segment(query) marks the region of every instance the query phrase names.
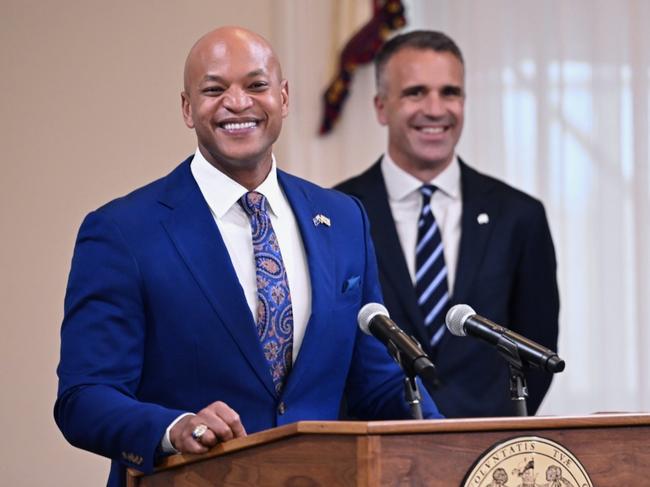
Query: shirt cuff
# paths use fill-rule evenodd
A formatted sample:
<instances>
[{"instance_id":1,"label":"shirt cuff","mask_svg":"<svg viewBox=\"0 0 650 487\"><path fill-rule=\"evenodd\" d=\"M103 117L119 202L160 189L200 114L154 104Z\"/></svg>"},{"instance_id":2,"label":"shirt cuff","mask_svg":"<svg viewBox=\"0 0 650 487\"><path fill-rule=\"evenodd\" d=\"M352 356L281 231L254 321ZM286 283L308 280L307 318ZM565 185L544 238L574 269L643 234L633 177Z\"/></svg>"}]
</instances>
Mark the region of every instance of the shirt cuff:
<instances>
[{"instance_id":1,"label":"shirt cuff","mask_svg":"<svg viewBox=\"0 0 650 487\"><path fill-rule=\"evenodd\" d=\"M168 426L162 439L160 445L162 452L166 454L175 454L180 452L172 445L170 438L170 432L173 427L183 418L187 416L194 416L194 413L185 413L180 415Z\"/></svg>"}]
</instances>

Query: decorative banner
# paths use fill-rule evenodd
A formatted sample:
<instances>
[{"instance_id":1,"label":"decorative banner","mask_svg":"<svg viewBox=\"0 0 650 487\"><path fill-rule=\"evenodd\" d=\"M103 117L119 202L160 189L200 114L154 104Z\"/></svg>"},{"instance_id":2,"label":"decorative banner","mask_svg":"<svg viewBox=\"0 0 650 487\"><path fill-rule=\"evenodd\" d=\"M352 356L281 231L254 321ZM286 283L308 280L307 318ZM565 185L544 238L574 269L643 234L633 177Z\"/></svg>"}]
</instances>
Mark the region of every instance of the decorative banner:
<instances>
[{"instance_id":1,"label":"decorative banner","mask_svg":"<svg viewBox=\"0 0 650 487\"><path fill-rule=\"evenodd\" d=\"M403 27L406 23L404 15L404 6L400 0L373 0L373 18L366 24L347 42L340 55L339 70L336 76L323 95L324 111L319 133L323 135L329 133L338 119L349 92L349 86L352 80L354 72L359 65L371 62L379 49L391 32Z\"/></svg>"},{"instance_id":2,"label":"decorative banner","mask_svg":"<svg viewBox=\"0 0 650 487\"><path fill-rule=\"evenodd\" d=\"M462 487L506 487L513 486L534 487L594 487L586 471L575 456L565 448L559 444L546 438L531 436L522 436L498 444L482 455L465 478Z\"/></svg>"}]
</instances>

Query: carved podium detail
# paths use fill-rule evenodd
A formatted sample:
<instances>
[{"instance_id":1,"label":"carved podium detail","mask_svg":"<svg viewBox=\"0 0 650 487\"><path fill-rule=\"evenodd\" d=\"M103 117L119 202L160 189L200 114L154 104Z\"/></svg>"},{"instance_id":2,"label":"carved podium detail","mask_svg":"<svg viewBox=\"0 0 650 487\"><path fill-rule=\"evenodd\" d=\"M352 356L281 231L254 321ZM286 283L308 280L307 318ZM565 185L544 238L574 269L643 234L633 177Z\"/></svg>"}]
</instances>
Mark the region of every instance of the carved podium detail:
<instances>
[{"instance_id":1,"label":"carved podium detail","mask_svg":"<svg viewBox=\"0 0 650 487\"><path fill-rule=\"evenodd\" d=\"M479 458L474 467L466 477L463 487L508 487L521 485L535 487L594 487L584 468L576 457L560 444L546 438L531 436L515 437L515 438L499 443Z\"/></svg>"}]
</instances>

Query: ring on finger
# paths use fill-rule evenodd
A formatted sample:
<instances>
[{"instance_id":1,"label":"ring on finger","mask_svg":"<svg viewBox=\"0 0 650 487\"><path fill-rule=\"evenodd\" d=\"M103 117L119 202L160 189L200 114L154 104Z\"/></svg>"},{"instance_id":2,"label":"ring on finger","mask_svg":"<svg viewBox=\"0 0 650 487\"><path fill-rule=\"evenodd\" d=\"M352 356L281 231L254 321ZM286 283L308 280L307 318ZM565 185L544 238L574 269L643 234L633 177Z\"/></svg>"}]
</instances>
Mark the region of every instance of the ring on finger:
<instances>
[{"instance_id":1,"label":"ring on finger","mask_svg":"<svg viewBox=\"0 0 650 487\"><path fill-rule=\"evenodd\" d=\"M201 438L205 433L208 429L208 427L204 424L200 424L194 428L191 434L192 438L197 441L200 441Z\"/></svg>"}]
</instances>

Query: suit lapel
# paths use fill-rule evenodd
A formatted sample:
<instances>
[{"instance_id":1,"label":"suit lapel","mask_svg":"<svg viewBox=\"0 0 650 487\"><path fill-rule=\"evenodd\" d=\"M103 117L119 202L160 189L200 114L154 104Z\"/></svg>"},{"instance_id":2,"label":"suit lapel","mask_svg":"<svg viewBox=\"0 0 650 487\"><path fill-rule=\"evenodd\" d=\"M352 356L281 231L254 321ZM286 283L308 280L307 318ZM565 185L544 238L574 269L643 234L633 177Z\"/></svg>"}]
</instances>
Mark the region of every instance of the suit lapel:
<instances>
[{"instance_id":1,"label":"suit lapel","mask_svg":"<svg viewBox=\"0 0 650 487\"><path fill-rule=\"evenodd\" d=\"M485 254L485 250L493 228L499 213L499 207L493 200L486 196L491 187L482 176L461 161L461 179L463 203L461 238L453 299L455 303L463 302L466 298Z\"/></svg>"},{"instance_id":2,"label":"suit lapel","mask_svg":"<svg viewBox=\"0 0 650 487\"><path fill-rule=\"evenodd\" d=\"M333 270L333 260L331 240L331 232L336 230L336 222L334 218L330 227L323 224L315 225L313 219L318 213L330 218L326 207L318 207L307 190L307 185L298 179L278 170L278 177L282 188L291 206L299 228L308 263L311 286L311 313L298 356L285 386L285 394L289 395L292 391L296 390L301 379L306 376L309 366L313 363L312 358L319 356L319 349L327 339L327 319L329 315L329 308L335 301L334 291L337 287Z\"/></svg>"},{"instance_id":3,"label":"suit lapel","mask_svg":"<svg viewBox=\"0 0 650 487\"><path fill-rule=\"evenodd\" d=\"M410 320L416 327L417 338L422 343L428 343L428 337L417 302L417 298L400 243L393 217L387 218L391 213L386 187L380 165L381 158L366 172L367 178L363 187L359 189L358 195L362 202L371 222L371 231L373 242L375 246L380 270L385 276L384 280L393 289Z\"/></svg>"},{"instance_id":4,"label":"suit lapel","mask_svg":"<svg viewBox=\"0 0 650 487\"><path fill-rule=\"evenodd\" d=\"M170 217L162 223L168 234L221 321L260 380L271 394L275 394L271 376L257 336L255 324L226 247L208 206L190 172L190 160L188 159L169 176L168 190L161 200L162 204L172 209Z\"/></svg>"}]
</instances>

